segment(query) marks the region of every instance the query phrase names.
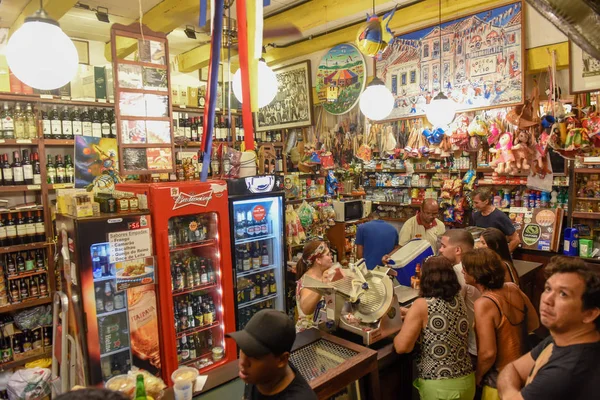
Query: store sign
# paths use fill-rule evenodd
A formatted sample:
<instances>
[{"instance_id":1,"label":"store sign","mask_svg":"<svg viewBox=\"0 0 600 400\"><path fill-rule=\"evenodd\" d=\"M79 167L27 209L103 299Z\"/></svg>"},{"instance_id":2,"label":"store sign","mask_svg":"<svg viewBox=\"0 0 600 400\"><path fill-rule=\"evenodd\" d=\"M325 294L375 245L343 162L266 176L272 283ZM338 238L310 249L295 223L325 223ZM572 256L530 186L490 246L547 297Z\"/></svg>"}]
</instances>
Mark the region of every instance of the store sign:
<instances>
[{"instance_id":1,"label":"store sign","mask_svg":"<svg viewBox=\"0 0 600 400\"><path fill-rule=\"evenodd\" d=\"M539 225L535 224L527 224L523 230L522 237L525 244L529 246L533 245L539 241L541 234L541 230Z\"/></svg>"},{"instance_id":2,"label":"store sign","mask_svg":"<svg viewBox=\"0 0 600 400\"><path fill-rule=\"evenodd\" d=\"M128 261L152 256L152 242L149 228L143 228L130 231L112 232L108 234L109 242L110 262L113 263Z\"/></svg>"},{"instance_id":3,"label":"store sign","mask_svg":"<svg viewBox=\"0 0 600 400\"><path fill-rule=\"evenodd\" d=\"M202 207L206 207L212 198L214 192L212 189L209 191L197 194L188 194L181 191L178 196L175 200L174 205L172 209L175 210L186 206L193 205Z\"/></svg>"}]
</instances>

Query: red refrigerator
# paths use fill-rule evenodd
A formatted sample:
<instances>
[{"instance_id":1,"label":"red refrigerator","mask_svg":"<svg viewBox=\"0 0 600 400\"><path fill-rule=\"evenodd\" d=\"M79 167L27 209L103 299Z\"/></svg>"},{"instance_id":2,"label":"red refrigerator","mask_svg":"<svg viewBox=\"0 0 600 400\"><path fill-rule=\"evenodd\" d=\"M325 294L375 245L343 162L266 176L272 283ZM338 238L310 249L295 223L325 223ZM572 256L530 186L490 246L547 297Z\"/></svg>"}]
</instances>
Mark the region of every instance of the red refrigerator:
<instances>
[{"instance_id":1,"label":"red refrigerator","mask_svg":"<svg viewBox=\"0 0 600 400\"><path fill-rule=\"evenodd\" d=\"M69 298L68 332L75 340L74 346L69 349L73 360L76 353L76 376L73 384L85 386L100 386L113 376L126 373L135 365L157 375L161 375L161 363L155 277L156 266L152 243L151 216L146 212L103 215L99 217L78 218L57 214L56 223L62 260L61 267L63 288Z\"/></svg>"},{"instance_id":2,"label":"red refrigerator","mask_svg":"<svg viewBox=\"0 0 600 400\"><path fill-rule=\"evenodd\" d=\"M227 185L224 181L195 182L156 183L152 184L118 184L118 190L147 194L154 233L154 246L157 257L157 279L158 283L163 379L169 383L172 372L181 364L198 368L201 374L238 358L234 340L225 337L226 333L235 331L235 313L232 282L229 211Z\"/></svg>"}]
</instances>

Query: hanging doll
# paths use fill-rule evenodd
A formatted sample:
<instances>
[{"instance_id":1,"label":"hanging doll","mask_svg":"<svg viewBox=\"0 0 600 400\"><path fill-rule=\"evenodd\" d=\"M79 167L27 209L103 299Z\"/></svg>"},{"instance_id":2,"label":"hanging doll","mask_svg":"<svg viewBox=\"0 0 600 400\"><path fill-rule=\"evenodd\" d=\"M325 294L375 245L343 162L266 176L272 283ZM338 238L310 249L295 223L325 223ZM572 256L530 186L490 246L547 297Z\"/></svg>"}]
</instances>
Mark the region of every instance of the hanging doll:
<instances>
[{"instance_id":1,"label":"hanging doll","mask_svg":"<svg viewBox=\"0 0 600 400\"><path fill-rule=\"evenodd\" d=\"M496 157L490 164L490 166L495 167L495 171L500 174L510 174L513 170L515 160L512 151L512 146L513 138L511 132L504 132L499 136L498 141L495 148L490 149L490 152L495 153Z\"/></svg>"},{"instance_id":2,"label":"hanging doll","mask_svg":"<svg viewBox=\"0 0 600 400\"><path fill-rule=\"evenodd\" d=\"M532 138L531 133L526 130L520 130L516 136L514 144L512 150L515 160L515 166L518 171L528 171L530 168L530 161L532 160L533 152L531 148L532 142Z\"/></svg>"}]
</instances>

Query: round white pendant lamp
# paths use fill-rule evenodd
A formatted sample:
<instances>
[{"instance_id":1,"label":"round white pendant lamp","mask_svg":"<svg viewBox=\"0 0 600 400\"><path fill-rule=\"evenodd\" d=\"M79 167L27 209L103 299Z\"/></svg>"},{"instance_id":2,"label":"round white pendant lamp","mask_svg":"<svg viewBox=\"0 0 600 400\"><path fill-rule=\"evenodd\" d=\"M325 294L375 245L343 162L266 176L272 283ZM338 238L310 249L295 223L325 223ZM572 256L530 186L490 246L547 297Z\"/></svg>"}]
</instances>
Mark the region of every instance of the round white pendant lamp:
<instances>
[{"instance_id":1,"label":"round white pendant lamp","mask_svg":"<svg viewBox=\"0 0 600 400\"><path fill-rule=\"evenodd\" d=\"M77 51L72 41L61 29L57 21L52 20L43 9L40 0L40 9L31 16L26 18L23 25L9 38L6 49L6 57L9 68L20 81L34 88L45 90L52 90L63 86L72 80L78 70L78 56Z\"/></svg>"},{"instance_id":2,"label":"round white pendant lamp","mask_svg":"<svg viewBox=\"0 0 600 400\"><path fill-rule=\"evenodd\" d=\"M270 104L277 94L278 86L277 78L273 70L266 64L265 60L261 58L258 63L258 107L261 108ZM241 69L238 69L234 75L232 85L233 92L238 101L241 103L243 102L242 94L241 73Z\"/></svg>"},{"instance_id":3,"label":"round white pendant lamp","mask_svg":"<svg viewBox=\"0 0 600 400\"><path fill-rule=\"evenodd\" d=\"M383 81L376 77L374 77L360 97L359 106L362 113L368 118L375 121L382 120L389 116L394 106L394 98L391 92L385 85Z\"/></svg>"},{"instance_id":4,"label":"round white pendant lamp","mask_svg":"<svg viewBox=\"0 0 600 400\"><path fill-rule=\"evenodd\" d=\"M442 91L443 85L443 79L439 79L440 83L440 91L425 108L425 114L430 123L435 127L439 127L444 128L452 122L455 116L457 108L457 104L453 100L448 98ZM440 66L439 71L442 71L442 53L443 49L442 44L441 6L441 0L439 0L439 51Z\"/></svg>"},{"instance_id":5,"label":"round white pendant lamp","mask_svg":"<svg viewBox=\"0 0 600 400\"><path fill-rule=\"evenodd\" d=\"M430 123L435 127L446 127L454 120L457 104L452 100L445 96L443 92L439 92L426 107L426 116Z\"/></svg>"}]
</instances>

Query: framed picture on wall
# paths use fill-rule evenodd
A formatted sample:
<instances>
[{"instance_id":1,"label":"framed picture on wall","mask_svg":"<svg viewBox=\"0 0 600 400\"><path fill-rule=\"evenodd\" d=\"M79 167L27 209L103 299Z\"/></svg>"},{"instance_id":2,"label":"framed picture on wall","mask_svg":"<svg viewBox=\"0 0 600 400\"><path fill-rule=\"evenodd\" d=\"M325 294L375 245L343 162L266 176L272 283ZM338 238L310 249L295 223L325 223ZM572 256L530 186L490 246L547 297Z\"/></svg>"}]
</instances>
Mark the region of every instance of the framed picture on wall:
<instances>
[{"instance_id":1,"label":"framed picture on wall","mask_svg":"<svg viewBox=\"0 0 600 400\"><path fill-rule=\"evenodd\" d=\"M459 111L514 106L524 101L524 18L522 1L516 1L456 19L444 21L433 25L416 31L397 35L393 44L388 47L376 62L376 75L383 80L394 96L395 102L393 110L387 119L411 118L424 115L427 104L441 91L457 103Z\"/></svg>"},{"instance_id":2,"label":"framed picture on wall","mask_svg":"<svg viewBox=\"0 0 600 400\"><path fill-rule=\"evenodd\" d=\"M573 42L569 40L569 74L570 92L573 94L592 91L600 90L600 61L594 58L585 52Z\"/></svg>"},{"instance_id":3,"label":"framed picture on wall","mask_svg":"<svg viewBox=\"0 0 600 400\"><path fill-rule=\"evenodd\" d=\"M277 77L278 87L277 95L270 104L264 107L260 108L256 115L256 130L261 131L302 127L312 125L313 121L312 104L312 94L311 67L310 60L306 60L295 64L276 69L274 71Z\"/></svg>"},{"instance_id":4,"label":"framed picture on wall","mask_svg":"<svg viewBox=\"0 0 600 400\"><path fill-rule=\"evenodd\" d=\"M89 42L87 41L82 40L72 39L73 44L74 44L78 54L79 65L80 64L90 65L89 48Z\"/></svg>"}]
</instances>

